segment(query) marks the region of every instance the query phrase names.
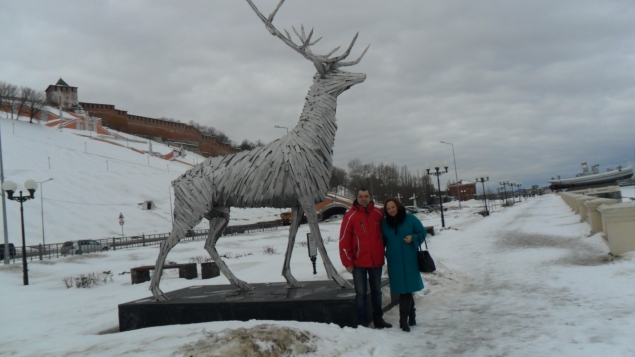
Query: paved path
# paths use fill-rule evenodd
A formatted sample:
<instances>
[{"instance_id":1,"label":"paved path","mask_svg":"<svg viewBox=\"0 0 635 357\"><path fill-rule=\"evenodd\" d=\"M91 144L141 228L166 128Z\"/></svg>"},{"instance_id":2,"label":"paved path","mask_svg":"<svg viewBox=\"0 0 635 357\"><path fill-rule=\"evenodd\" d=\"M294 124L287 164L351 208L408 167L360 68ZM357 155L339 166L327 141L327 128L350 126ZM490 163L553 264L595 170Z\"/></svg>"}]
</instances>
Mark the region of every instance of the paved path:
<instances>
[{"instance_id":1,"label":"paved path","mask_svg":"<svg viewBox=\"0 0 635 357\"><path fill-rule=\"evenodd\" d=\"M462 231L449 230L431 239L431 251L441 268L436 276L426 276L426 296L417 299L419 325L412 332L415 345L404 346L397 354L410 355L415 351L421 351L420 355L445 356L635 356L635 320L635 297L632 289L625 293L620 287L624 284L633 285L635 274L632 262L625 262L627 268L623 275L619 274L618 262L609 262L606 248L597 236L588 238L589 224L579 222L579 218L559 198L548 196L521 203L468 226ZM389 315L397 316L397 311L391 311Z\"/></svg>"}]
</instances>

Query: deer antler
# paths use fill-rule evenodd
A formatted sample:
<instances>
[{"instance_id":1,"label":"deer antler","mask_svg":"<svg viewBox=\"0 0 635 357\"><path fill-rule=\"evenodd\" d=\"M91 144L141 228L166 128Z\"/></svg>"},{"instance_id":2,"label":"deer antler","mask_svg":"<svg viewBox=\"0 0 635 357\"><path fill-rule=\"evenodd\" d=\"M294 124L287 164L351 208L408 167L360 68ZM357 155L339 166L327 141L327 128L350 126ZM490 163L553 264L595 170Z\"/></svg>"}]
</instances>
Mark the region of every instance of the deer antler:
<instances>
[{"instance_id":1,"label":"deer antler","mask_svg":"<svg viewBox=\"0 0 635 357\"><path fill-rule=\"evenodd\" d=\"M306 37L303 25L299 34L295 27L291 27L300 40L301 46L294 43L288 31L284 28L285 36L273 26L272 22L277 12L283 4L285 0L281 0L272 13L267 18L258 10L251 0L246 0L251 7L262 21L269 32L280 39L290 47L315 64L316 68L323 78L329 70L333 70L343 66L350 66L359 63L370 46L367 46L361 55L357 60L348 62L340 62L348 56L358 36L358 32L354 37L346 51L340 55L332 58L328 58L341 47L337 47L326 55L313 54L309 48L323 38L321 37L311 43L311 38L313 34L313 28Z\"/></svg>"}]
</instances>

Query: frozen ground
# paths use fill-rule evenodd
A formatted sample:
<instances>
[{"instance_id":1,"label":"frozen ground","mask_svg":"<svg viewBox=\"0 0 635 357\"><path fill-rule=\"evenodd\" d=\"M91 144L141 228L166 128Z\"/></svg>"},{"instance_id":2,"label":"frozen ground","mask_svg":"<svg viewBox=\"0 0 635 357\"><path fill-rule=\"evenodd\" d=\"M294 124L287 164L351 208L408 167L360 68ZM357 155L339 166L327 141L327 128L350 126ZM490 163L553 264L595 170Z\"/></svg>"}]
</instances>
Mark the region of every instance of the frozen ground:
<instances>
[{"instance_id":1,"label":"frozen ground","mask_svg":"<svg viewBox=\"0 0 635 357\"><path fill-rule=\"evenodd\" d=\"M635 355L635 339L631 338L635 325L635 258L631 252L611 262L599 235L588 236L589 230L557 195L539 197L499 210L486 219L474 214L478 202L469 202L463 210L450 212L446 218L450 227L429 238L429 246L440 270L432 274L423 274L426 287L417 297L418 325L408 334L394 328L386 330L355 329L312 323L259 321L239 322L221 322L151 328L122 333L117 332L117 304L149 296L148 283L131 286L129 274L118 275L132 267L153 263L158 252L156 247L137 248L30 263L31 286L22 286L20 264L0 267L0 284L3 288L3 342L0 355L33 356L104 356L123 355L146 356L230 356L239 355L272 356L296 355L319 356L628 356ZM219 251L235 257L226 261L240 278L253 282L282 281L280 273L288 228L277 231L222 238L219 243ZM113 281L88 289L66 288L62 280L66 277L105 271L113 272ZM318 275L313 277L305 249L297 245L291 268L299 280L326 279L323 267L318 265ZM188 281L169 271L162 281L162 289L169 291L198 284L227 284L224 278ZM205 254L200 241L176 245L168 260L183 262ZM338 236L339 222L320 224L325 239L332 240ZM438 215L420 215L425 224L438 223ZM330 255L337 260L337 242L326 244ZM275 247L281 255L267 255L262 252L265 246ZM394 308L385 318L393 324L399 319ZM305 237L307 227L302 225L298 237ZM296 352L275 354L276 348Z\"/></svg>"}]
</instances>

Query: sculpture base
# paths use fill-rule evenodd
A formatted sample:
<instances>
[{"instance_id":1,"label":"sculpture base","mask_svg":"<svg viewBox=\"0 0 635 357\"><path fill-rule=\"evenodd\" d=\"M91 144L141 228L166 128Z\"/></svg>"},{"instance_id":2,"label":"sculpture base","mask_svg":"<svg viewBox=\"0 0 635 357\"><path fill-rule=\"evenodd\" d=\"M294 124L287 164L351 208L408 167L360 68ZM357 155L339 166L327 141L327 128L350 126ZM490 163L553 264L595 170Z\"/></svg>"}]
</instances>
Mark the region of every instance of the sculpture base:
<instances>
[{"instance_id":1,"label":"sculpture base","mask_svg":"<svg viewBox=\"0 0 635 357\"><path fill-rule=\"evenodd\" d=\"M355 292L353 288L340 289L333 281L311 281L302 283L305 287L293 289L285 289L285 283L271 283L251 284L255 289L251 291L241 292L231 285L194 286L166 293L170 300L161 302L153 302L151 297L118 305L120 331L128 331L147 327L231 320L246 321L254 319L259 320L289 320L309 322L332 323L342 326L357 327ZM391 298L388 280L384 279L382 283L382 304L385 312L398 303L398 296ZM370 295L367 300L370 317Z\"/></svg>"}]
</instances>

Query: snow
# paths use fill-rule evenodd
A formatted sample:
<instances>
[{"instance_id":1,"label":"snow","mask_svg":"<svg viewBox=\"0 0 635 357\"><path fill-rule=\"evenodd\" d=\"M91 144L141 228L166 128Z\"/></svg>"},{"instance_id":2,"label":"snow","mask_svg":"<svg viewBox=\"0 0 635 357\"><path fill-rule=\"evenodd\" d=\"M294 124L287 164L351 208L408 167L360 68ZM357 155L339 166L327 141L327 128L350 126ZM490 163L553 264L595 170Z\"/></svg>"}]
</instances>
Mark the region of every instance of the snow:
<instances>
[{"instance_id":1,"label":"snow","mask_svg":"<svg viewBox=\"0 0 635 357\"><path fill-rule=\"evenodd\" d=\"M77 135L81 134L88 136L88 132L68 129L56 130L37 123L30 125L25 117L22 121L0 118L5 180L15 181L20 187L28 178L41 182L53 177L53 181L43 183L45 243L60 243L70 240L107 238L123 234L118 219L120 212L125 216L124 234L128 236L145 234L164 233L171 231L170 204L171 191L170 182L192 166L176 161L169 161L135 152L126 147L126 142L121 141L119 146ZM42 242L41 205L41 189L37 190L35 199L24 204L24 212L26 223L26 245L35 245ZM255 210L233 209L230 225L250 224L262 221L271 221L279 218L280 210L271 208ZM16 203L7 201L7 212L10 241L16 243L21 240L19 209ZM189 151L181 160L190 163L199 163L205 158ZM164 144L152 142L153 151L167 154L172 150ZM156 210L142 210L138 204L147 200L155 201ZM148 151L147 144L129 142L130 147ZM204 222L195 229L204 229L208 226ZM147 142L148 140L135 137L137 141Z\"/></svg>"},{"instance_id":2,"label":"snow","mask_svg":"<svg viewBox=\"0 0 635 357\"><path fill-rule=\"evenodd\" d=\"M425 290L416 294L417 325L407 334L395 327L385 330L342 328L335 325L289 321L229 321L147 328L123 333L118 332L117 304L150 297L149 283L131 285L129 274L119 275L136 266L153 264L159 251L157 245L29 262L30 286L22 286L22 264L0 265L0 279L3 323L0 356L105 356L122 355L145 356L421 356L635 356L635 308L635 251L611 260L599 234L589 236L589 228L557 195L544 195L506 207L497 206L488 218L476 214L483 204L479 201L463 202L461 211L452 206L445 214L447 229L440 228L440 213L418 214L425 226L434 225L436 235L428 238L428 245L439 271L423 275ZM116 217L121 209L131 223L130 230L168 232L169 207L165 210L165 201L156 216L132 206L146 197L167 199L167 183L189 167L171 162L169 175L160 160L137 154L122 148L88 141L88 153L83 152L84 140L72 134L25 123L16 123L15 138L11 133L11 121L1 119L6 176L20 184L28 178L55 180L45 184L45 196L61 201L45 201L46 232L61 241L73 237L117 234ZM282 282L281 272L288 233L287 227L278 230L224 237L219 240L218 252L235 257L225 260L238 277L249 282ZM301 225L290 267L298 281L327 280L323 266L318 265L318 274L313 276L311 263L299 241L304 241L309 227ZM167 270L162 280L161 289L169 291L197 285L229 283L223 276L208 280L179 280L177 271ZM88 289L66 288L63 278L112 271L112 281ZM340 221L320 224L326 247L339 272L348 278L338 259L337 243ZM206 254L201 241L179 243L167 258L182 264ZM39 200L25 202L25 215L28 219L28 239L39 239ZM280 210L232 210L237 221L262 220ZM7 201L11 238L19 233L16 203ZM105 156L117 163L112 173L100 165ZM384 318L396 326L398 319L398 309L391 309ZM279 254L264 254L264 247L274 247ZM46 155L56 163L49 171L46 167ZM633 187L623 188L624 196L632 195ZM132 204L111 207L115 202ZM68 204L60 200L89 204Z\"/></svg>"}]
</instances>

